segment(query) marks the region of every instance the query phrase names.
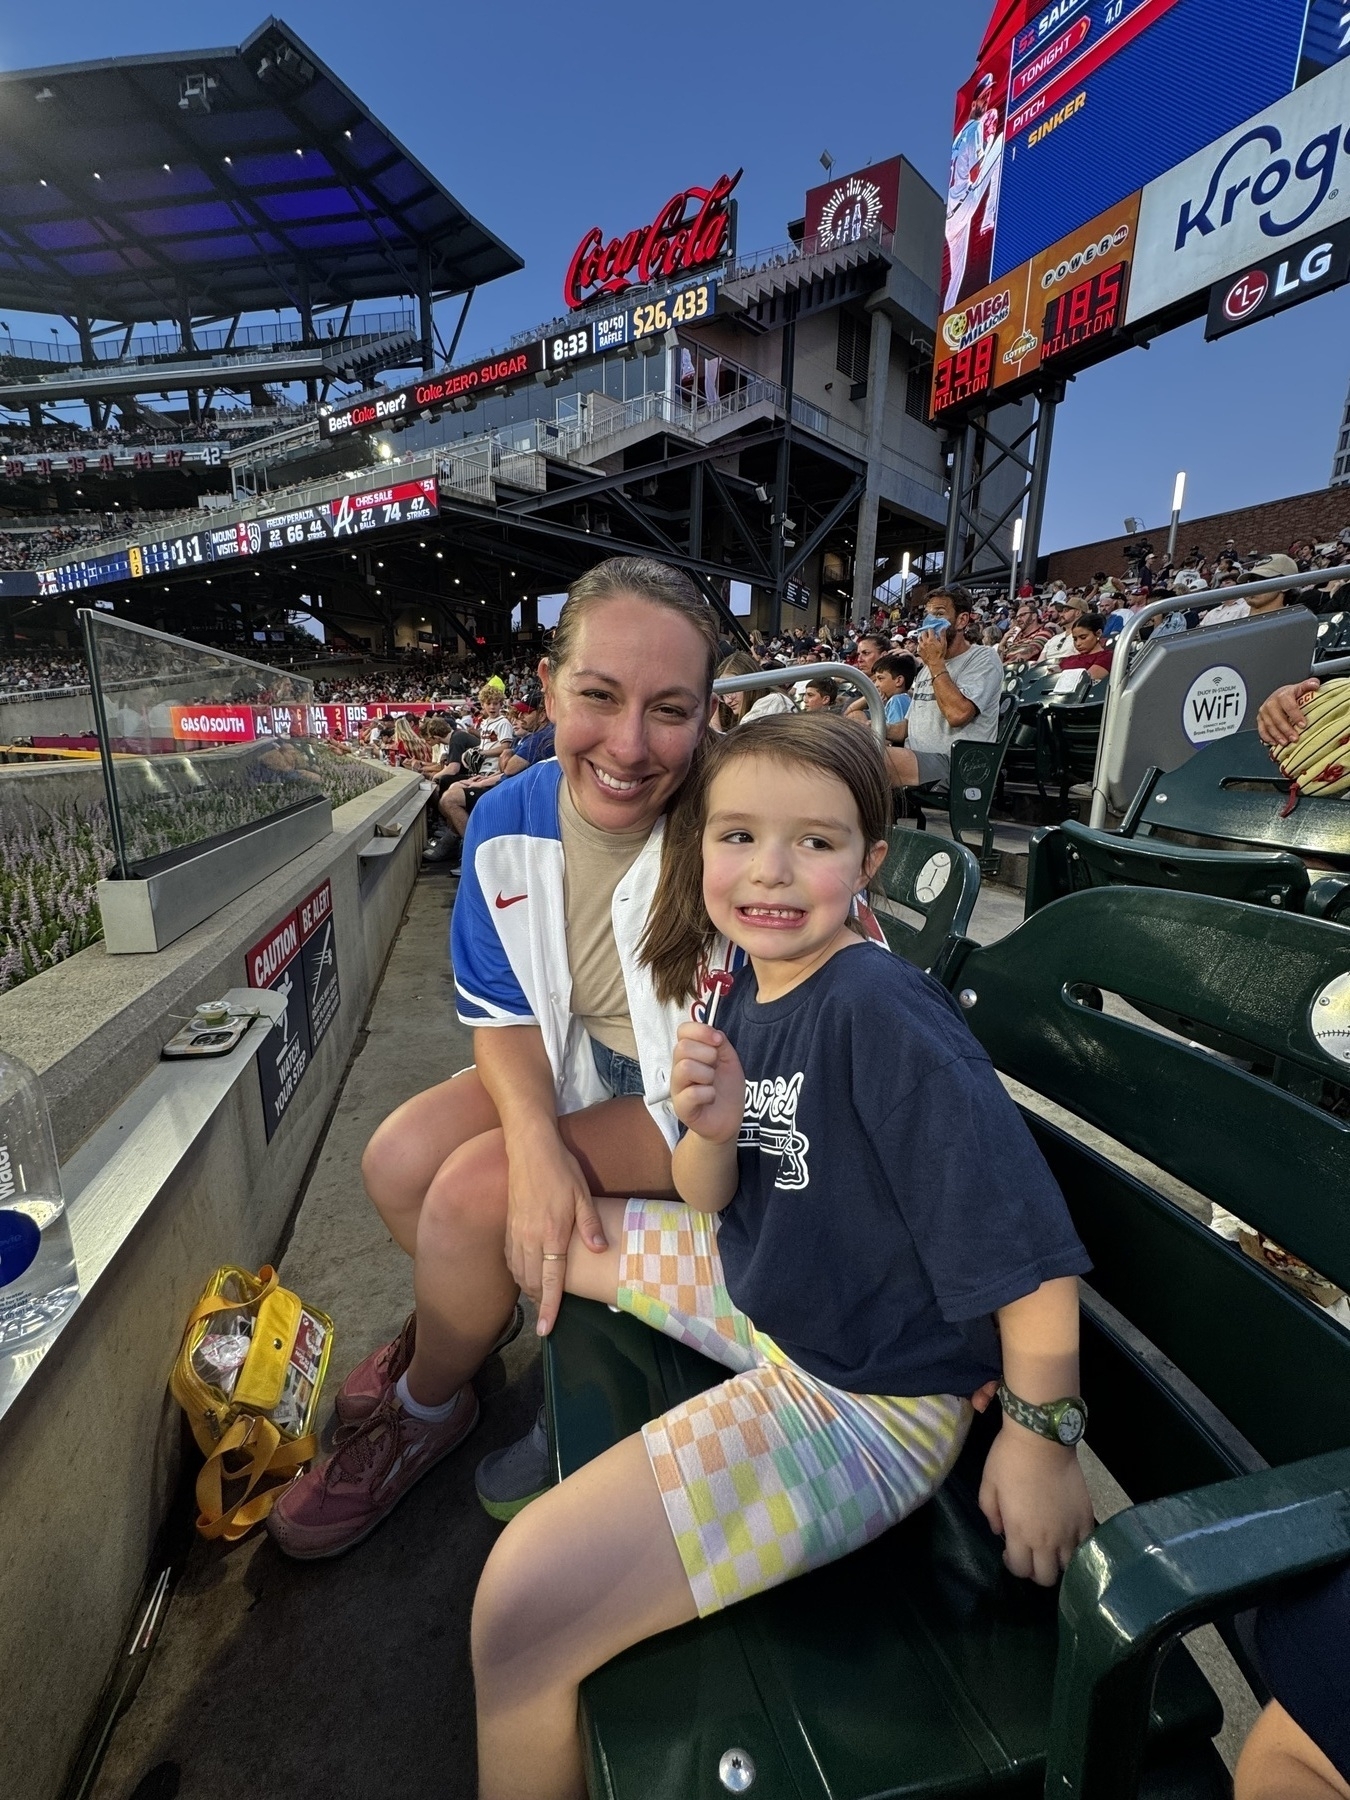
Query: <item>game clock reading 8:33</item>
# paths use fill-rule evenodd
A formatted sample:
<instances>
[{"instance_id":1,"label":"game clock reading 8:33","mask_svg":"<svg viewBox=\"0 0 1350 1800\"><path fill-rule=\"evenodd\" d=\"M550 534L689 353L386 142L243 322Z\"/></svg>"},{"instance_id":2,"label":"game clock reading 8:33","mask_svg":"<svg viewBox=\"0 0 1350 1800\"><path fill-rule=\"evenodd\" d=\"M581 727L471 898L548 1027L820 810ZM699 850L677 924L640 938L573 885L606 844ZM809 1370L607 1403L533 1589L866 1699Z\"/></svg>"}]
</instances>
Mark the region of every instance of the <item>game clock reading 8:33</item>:
<instances>
[{"instance_id":1,"label":"game clock reading 8:33","mask_svg":"<svg viewBox=\"0 0 1350 1800\"><path fill-rule=\"evenodd\" d=\"M931 415L935 419L955 406L966 403L989 392L992 386L997 365L998 334L988 334L939 364L935 371Z\"/></svg>"}]
</instances>

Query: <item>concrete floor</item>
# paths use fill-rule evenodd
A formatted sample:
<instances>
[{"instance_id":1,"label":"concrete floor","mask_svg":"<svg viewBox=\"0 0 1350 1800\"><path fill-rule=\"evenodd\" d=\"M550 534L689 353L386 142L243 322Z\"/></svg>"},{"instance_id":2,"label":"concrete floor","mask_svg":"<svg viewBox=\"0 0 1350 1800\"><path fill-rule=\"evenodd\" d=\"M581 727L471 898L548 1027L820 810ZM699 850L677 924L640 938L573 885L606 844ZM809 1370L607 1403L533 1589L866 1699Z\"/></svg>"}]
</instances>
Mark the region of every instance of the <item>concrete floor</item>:
<instances>
[{"instance_id":1,"label":"concrete floor","mask_svg":"<svg viewBox=\"0 0 1350 1800\"><path fill-rule=\"evenodd\" d=\"M397 1520L343 1560L305 1565L287 1562L261 1533L233 1548L196 1542L142 1686L115 1731L91 1800L218 1800L231 1793L276 1800L332 1793L377 1800L434 1792L444 1800L471 1800L474 1790L473 1717L467 1646L470 1609L479 1573L499 1529L475 1502L472 1471L481 1455L522 1435L540 1402L541 1378L530 1319L525 1333L479 1377L483 1420L464 1454L451 1458L404 1500ZM422 874L304 1195L280 1268L285 1284L329 1311L339 1325L328 1383L330 1396L353 1365L395 1332L410 1306L410 1265L387 1236L360 1188L359 1155L375 1127L399 1102L471 1061L470 1038L455 1018L445 947L454 879L438 870ZM974 915L973 936L990 942L1016 927L1022 916L1022 895L986 885ZM1230 1711L1229 1757L1252 1713L1251 1697L1213 1654L1203 1658ZM1102 1517L1123 1502L1095 1472L1094 1491Z\"/></svg>"}]
</instances>

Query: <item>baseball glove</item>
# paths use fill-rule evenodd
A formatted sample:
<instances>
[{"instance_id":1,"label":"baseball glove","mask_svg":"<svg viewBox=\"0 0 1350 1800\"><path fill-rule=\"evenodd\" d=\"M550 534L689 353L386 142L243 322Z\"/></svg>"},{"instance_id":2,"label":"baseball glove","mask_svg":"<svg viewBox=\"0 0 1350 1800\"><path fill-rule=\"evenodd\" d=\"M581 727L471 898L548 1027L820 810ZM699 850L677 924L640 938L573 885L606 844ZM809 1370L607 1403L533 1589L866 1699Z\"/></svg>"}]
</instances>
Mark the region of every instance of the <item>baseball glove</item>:
<instances>
[{"instance_id":1,"label":"baseball glove","mask_svg":"<svg viewBox=\"0 0 1350 1800\"><path fill-rule=\"evenodd\" d=\"M1308 725L1293 743L1273 751L1275 759L1292 784L1290 808L1300 795L1330 797L1350 792L1350 677L1327 682L1303 704Z\"/></svg>"}]
</instances>

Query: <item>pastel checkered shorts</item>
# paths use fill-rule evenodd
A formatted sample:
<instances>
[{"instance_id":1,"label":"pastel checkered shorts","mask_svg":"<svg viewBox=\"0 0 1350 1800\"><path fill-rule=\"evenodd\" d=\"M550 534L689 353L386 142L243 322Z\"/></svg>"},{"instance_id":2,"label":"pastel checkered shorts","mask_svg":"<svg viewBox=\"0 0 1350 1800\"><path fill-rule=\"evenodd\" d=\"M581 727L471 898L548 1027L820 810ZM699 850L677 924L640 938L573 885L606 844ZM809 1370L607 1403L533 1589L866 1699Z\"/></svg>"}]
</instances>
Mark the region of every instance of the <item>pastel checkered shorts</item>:
<instances>
[{"instance_id":1,"label":"pastel checkered shorts","mask_svg":"<svg viewBox=\"0 0 1350 1800\"><path fill-rule=\"evenodd\" d=\"M929 1498L946 1478L963 1444L973 1416L968 1399L950 1395L894 1398L854 1394L829 1386L797 1366L733 1304L724 1284L714 1218L678 1203L633 1200L627 1205L618 1297L619 1308L733 1371L729 1379L644 1426L644 1440L676 1543L701 1618L845 1555L883 1533Z\"/></svg>"}]
</instances>

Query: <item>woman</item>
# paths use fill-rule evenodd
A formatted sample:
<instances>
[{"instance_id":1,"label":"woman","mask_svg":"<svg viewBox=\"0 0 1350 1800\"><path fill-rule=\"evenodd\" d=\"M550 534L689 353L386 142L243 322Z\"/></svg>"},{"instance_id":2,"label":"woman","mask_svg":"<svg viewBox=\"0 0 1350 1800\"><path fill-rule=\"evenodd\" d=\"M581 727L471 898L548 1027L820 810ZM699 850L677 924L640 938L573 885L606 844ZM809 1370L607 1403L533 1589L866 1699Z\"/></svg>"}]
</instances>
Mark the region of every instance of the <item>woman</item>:
<instances>
[{"instance_id":1,"label":"woman","mask_svg":"<svg viewBox=\"0 0 1350 1800\"><path fill-rule=\"evenodd\" d=\"M719 698L716 728L723 732L750 719L791 711L792 703L786 689L765 687L729 693ZM737 652L725 659L717 668L716 675L718 680L762 673L762 662L749 652Z\"/></svg>"},{"instance_id":2,"label":"woman","mask_svg":"<svg viewBox=\"0 0 1350 1800\"><path fill-rule=\"evenodd\" d=\"M1059 664L1061 671L1087 670L1091 681L1099 682L1109 675L1114 656L1114 646L1107 643L1104 635L1105 621L1098 613L1087 613L1080 616L1070 627L1074 653L1062 658Z\"/></svg>"},{"instance_id":3,"label":"woman","mask_svg":"<svg viewBox=\"0 0 1350 1800\"><path fill-rule=\"evenodd\" d=\"M602 564L574 584L540 673L557 754L486 794L470 821L451 933L460 1018L474 1029L474 1067L405 1103L380 1126L362 1158L366 1187L392 1237L414 1258L415 1313L398 1337L352 1371L337 1399L346 1439L334 1457L286 1490L268 1525L281 1548L300 1558L338 1554L372 1531L418 1478L469 1435L479 1412L471 1378L512 1320L519 1289L538 1299L541 1336L553 1325L562 1293L564 1260L573 1232L596 1253L608 1247L593 1196L671 1195L670 1155L678 1133L668 1089L680 1008L660 1005L636 951L656 882L665 813L688 773L707 727L718 640L712 614L687 577L654 561L626 557ZM492 1510L516 1510L549 1482L541 1436L516 1447L529 1472Z\"/></svg>"}]
</instances>

